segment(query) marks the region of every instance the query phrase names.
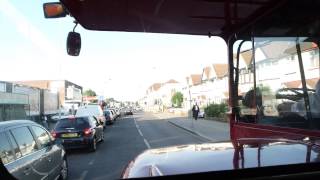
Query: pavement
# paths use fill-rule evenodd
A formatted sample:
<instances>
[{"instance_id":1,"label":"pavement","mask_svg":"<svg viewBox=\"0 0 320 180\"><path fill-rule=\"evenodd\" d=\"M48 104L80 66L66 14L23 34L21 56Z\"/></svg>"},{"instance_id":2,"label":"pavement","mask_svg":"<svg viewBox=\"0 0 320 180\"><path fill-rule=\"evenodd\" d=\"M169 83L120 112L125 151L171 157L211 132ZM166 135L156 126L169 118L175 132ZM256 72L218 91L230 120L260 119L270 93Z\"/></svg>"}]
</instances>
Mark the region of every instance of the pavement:
<instances>
[{"instance_id":1,"label":"pavement","mask_svg":"<svg viewBox=\"0 0 320 180\"><path fill-rule=\"evenodd\" d=\"M197 120L191 119L193 118L183 117L174 117L174 115L167 113L155 114L155 116L157 116L162 119L168 119L168 122L176 126L189 132L199 136L209 141L214 142L225 141L229 141L230 139L230 132L229 123L225 122L218 121L212 120L208 120L200 118Z\"/></svg>"}]
</instances>

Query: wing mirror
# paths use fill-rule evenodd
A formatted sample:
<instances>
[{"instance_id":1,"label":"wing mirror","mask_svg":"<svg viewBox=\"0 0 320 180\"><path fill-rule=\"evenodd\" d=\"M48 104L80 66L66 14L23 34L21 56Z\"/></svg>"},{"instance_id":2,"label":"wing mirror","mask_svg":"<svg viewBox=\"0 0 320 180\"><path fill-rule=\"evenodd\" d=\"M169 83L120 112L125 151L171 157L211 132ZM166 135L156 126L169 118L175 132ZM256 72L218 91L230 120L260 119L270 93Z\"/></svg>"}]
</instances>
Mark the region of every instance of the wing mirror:
<instances>
[{"instance_id":1,"label":"wing mirror","mask_svg":"<svg viewBox=\"0 0 320 180\"><path fill-rule=\"evenodd\" d=\"M67 11L66 10L60 2L51 2L49 3L44 3L43 5L43 9L45 18L56 18L65 17L67 15Z\"/></svg>"},{"instance_id":2,"label":"wing mirror","mask_svg":"<svg viewBox=\"0 0 320 180\"><path fill-rule=\"evenodd\" d=\"M80 33L75 32L73 31L74 32L70 32L68 33L67 42L67 53L72 56L79 56L81 48L81 38Z\"/></svg>"}]
</instances>

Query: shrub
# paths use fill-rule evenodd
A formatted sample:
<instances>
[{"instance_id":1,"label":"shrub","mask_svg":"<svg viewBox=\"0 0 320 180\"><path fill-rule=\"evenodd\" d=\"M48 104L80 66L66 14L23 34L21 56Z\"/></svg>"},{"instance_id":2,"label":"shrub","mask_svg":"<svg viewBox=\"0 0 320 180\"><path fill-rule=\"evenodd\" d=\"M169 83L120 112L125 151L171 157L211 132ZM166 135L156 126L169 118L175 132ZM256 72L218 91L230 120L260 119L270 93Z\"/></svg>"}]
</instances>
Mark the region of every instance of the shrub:
<instances>
[{"instance_id":1,"label":"shrub","mask_svg":"<svg viewBox=\"0 0 320 180\"><path fill-rule=\"evenodd\" d=\"M177 92L172 96L171 101L174 107L176 107L181 108L181 107L183 100L183 94L181 92Z\"/></svg>"},{"instance_id":2,"label":"shrub","mask_svg":"<svg viewBox=\"0 0 320 180\"><path fill-rule=\"evenodd\" d=\"M211 117L223 117L223 116L227 111L227 105L223 103L219 104L210 104L210 105L206 107L204 111L205 111L206 116Z\"/></svg>"}]
</instances>

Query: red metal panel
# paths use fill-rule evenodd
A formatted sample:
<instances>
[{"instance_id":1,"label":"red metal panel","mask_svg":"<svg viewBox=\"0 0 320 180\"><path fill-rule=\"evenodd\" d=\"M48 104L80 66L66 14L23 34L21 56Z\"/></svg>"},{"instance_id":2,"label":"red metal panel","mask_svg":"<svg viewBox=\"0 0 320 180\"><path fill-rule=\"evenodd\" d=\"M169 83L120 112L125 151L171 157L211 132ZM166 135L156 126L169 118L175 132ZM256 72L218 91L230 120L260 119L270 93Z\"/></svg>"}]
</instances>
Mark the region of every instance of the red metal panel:
<instances>
[{"instance_id":1,"label":"red metal panel","mask_svg":"<svg viewBox=\"0 0 320 180\"><path fill-rule=\"evenodd\" d=\"M238 122L233 124L232 129L233 134L234 132L233 140L239 139L242 138L275 138L296 139L304 139L305 137L309 137L310 139L315 138L319 138L320 136L320 131L310 130L305 129L289 128L279 127L267 125L254 124L248 123L240 123Z\"/></svg>"}]
</instances>

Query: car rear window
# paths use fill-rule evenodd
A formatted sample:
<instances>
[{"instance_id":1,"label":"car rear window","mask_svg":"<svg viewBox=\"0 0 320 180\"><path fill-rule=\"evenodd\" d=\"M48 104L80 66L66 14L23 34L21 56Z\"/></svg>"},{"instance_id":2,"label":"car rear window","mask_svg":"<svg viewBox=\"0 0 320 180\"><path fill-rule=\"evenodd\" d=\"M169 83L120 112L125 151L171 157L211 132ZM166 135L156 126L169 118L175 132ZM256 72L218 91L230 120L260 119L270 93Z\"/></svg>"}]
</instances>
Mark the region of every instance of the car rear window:
<instances>
[{"instance_id":1,"label":"car rear window","mask_svg":"<svg viewBox=\"0 0 320 180\"><path fill-rule=\"evenodd\" d=\"M99 109L99 107L93 106L90 107L90 106L86 107L82 107L78 109L76 115L79 116L88 116L86 115L95 116L100 116L102 114Z\"/></svg>"},{"instance_id":2,"label":"car rear window","mask_svg":"<svg viewBox=\"0 0 320 180\"><path fill-rule=\"evenodd\" d=\"M83 129L89 127L88 118L80 117L82 118L75 118L71 119L69 118L61 119L56 125L55 129L58 130L66 129L66 128Z\"/></svg>"}]
</instances>

